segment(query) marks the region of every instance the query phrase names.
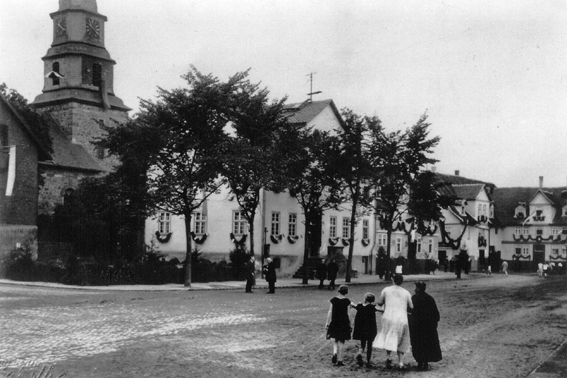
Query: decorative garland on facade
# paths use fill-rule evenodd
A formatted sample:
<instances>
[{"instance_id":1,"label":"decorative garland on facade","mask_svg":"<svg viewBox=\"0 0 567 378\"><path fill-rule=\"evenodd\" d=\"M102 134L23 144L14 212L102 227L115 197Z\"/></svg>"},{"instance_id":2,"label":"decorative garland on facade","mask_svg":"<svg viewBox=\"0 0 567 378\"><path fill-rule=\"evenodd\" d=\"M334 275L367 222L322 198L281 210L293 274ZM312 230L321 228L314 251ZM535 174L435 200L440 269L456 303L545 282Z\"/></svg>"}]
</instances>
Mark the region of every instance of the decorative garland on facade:
<instances>
[{"instance_id":1,"label":"decorative garland on facade","mask_svg":"<svg viewBox=\"0 0 567 378\"><path fill-rule=\"evenodd\" d=\"M369 245L370 243L370 239L366 238L364 238L361 240L361 244L365 247Z\"/></svg>"},{"instance_id":2,"label":"decorative garland on facade","mask_svg":"<svg viewBox=\"0 0 567 378\"><path fill-rule=\"evenodd\" d=\"M436 224L433 228L427 227L425 227L423 231L420 231L418 228L418 232L424 236L429 235L433 236L437 231L438 227Z\"/></svg>"},{"instance_id":3,"label":"decorative garland on facade","mask_svg":"<svg viewBox=\"0 0 567 378\"><path fill-rule=\"evenodd\" d=\"M208 235L207 234L203 234L201 237L197 237L195 233L193 232L191 232L191 236L193 240L197 244L203 244L206 240Z\"/></svg>"},{"instance_id":4,"label":"decorative garland on facade","mask_svg":"<svg viewBox=\"0 0 567 378\"><path fill-rule=\"evenodd\" d=\"M232 242L236 245L244 246L247 238L247 234L242 235L242 236L239 240L237 239L236 238L233 233L230 233L230 238Z\"/></svg>"},{"instance_id":5,"label":"decorative garland on facade","mask_svg":"<svg viewBox=\"0 0 567 378\"><path fill-rule=\"evenodd\" d=\"M558 255L554 256L555 255L550 255L550 260L560 260L567 261L567 256L562 256Z\"/></svg>"},{"instance_id":6,"label":"decorative garland on facade","mask_svg":"<svg viewBox=\"0 0 567 378\"><path fill-rule=\"evenodd\" d=\"M300 237L296 235L294 236L289 236L288 234L287 240L288 238L288 242L292 244L296 243L299 238Z\"/></svg>"},{"instance_id":7,"label":"decorative garland on facade","mask_svg":"<svg viewBox=\"0 0 567 378\"><path fill-rule=\"evenodd\" d=\"M531 260L531 255L528 254L528 255L515 254L514 256L513 254L513 258L517 260L523 259L530 260Z\"/></svg>"},{"instance_id":8,"label":"decorative garland on facade","mask_svg":"<svg viewBox=\"0 0 567 378\"><path fill-rule=\"evenodd\" d=\"M531 240L532 241L536 241L538 242L545 241L562 242L561 237L562 236L558 235L554 238L553 234L546 238L544 238L540 235L538 235L534 237L530 235L522 235L516 236L518 235L513 235L513 237L514 241L527 242Z\"/></svg>"},{"instance_id":9,"label":"decorative garland on facade","mask_svg":"<svg viewBox=\"0 0 567 378\"><path fill-rule=\"evenodd\" d=\"M270 236L270 241L271 239L272 243L277 244L283 239L283 235L279 235L275 236L272 234Z\"/></svg>"},{"instance_id":10,"label":"decorative garland on facade","mask_svg":"<svg viewBox=\"0 0 567 378\"><path fill-rule=\"evenodd\" d=\"M164 235L163 235L158 231L156 231L155 236L156 234L156 239L161 243L168 243L171 237L172 233L170 232Z\"/></svg>"},{"instance_id":11,"label":"decorative garland on facade","mask_svg":"<svg viewBox=\"0 0 567 378\"><path fill-rule=\"evenodd\" d=\"M339 239L340 238L337 237L333 238L329 238L329 243L331 246L335 246L338 243Z\"/></svg>"},{"instance_id":12,"label":"decorative garland on facade","mask_svg":"<svg viewBox=\"0 0 567 378\"><path fill-rule=\"evenodd\" d=\"M349 244L349 239L342 238L342 242L344 246L348 246L350 243Z\"/></svg>"},{"instance_id":13,"label":"decorative garland on facade","mask_svg":"<svg viewBox=\"0 0 567 378\"><path fill-rule=\"evenodd\" d=\"M454 250L456 250L460 248L462 238L468 226L468 220L465 219L465 221L463 229L461 235L456 239L451 239L446 232L445 227L444 221L440 221L440 226L442 239L441 243L442 243L448 246Z\"/></svg>"}]
</instances>

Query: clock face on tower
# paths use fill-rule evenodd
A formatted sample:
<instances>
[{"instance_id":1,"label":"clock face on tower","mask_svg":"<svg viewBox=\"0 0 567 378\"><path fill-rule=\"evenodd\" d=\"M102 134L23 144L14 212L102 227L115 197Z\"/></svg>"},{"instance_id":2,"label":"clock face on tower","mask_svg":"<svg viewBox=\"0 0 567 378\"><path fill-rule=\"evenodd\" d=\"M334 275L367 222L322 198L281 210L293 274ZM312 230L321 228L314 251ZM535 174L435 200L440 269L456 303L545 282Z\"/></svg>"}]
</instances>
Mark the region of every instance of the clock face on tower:
<instances>
[{"instance_id":1,"label":"clock face on tower","mask_svg":"<svg viewBox=\"0 0 567 378\"><path fill-rule=\"evenodd\" d=\"M62 37L66 36L67 31L66 24L66 19L64 18L60 18L56 20L56 24L55 29L57 38L58 37Z\"/></svg>"},{"instance_id":2,"label":"clock face on tower","mask_svg":"<svg viewBox=\"0 0 567 378\"><path fill-rule=\"evenodd\" d=\"M96 20L88 18L86 20L86 35L87 39L92 40L99 40L100 38L100 23Z\"/></svg>"}]
</instances>

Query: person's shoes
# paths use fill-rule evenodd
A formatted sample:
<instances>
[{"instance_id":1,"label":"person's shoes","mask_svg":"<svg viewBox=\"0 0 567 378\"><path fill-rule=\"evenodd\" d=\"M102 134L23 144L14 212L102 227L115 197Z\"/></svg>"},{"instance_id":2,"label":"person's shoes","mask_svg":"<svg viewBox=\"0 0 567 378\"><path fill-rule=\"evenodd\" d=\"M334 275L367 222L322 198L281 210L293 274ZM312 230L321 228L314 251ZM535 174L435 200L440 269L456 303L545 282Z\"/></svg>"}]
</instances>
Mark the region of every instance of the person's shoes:
<instances>
[{"instance_id":1,"label":"person's shoes","mask_svg":"<svg viewBox=\"0 0 567 378\"><path fill-rule=\"evenodd\" d=\"M387 359L386 362L386 368L388 369L392 369L392 361L391 359Z\"/></svg>"},{"instance_id":2,"label":"person's shoes","mask_svg":"<svg viewBox=\"0 0 567 378\"><path fill-rule=\"evenodd\" d=\"M337 364L337 366L344 366L344 363L342 361L338 361Z\"/></svg>"},{"instance_id":3,"label":"person's shoes","mask_svg":"<svg viewBox=\"0 0 567 378\"><path fill-rule=\"evenodd\" d=\"M361 354L358 354L356 358L357 360L358 365L361 367L363 366L363 360Z\"/></svg>"},{"instance_id":4,"label":"person's shoes","mask_svg":"<svg viewBox=\"0 0 567 378\"><path fill-rule=\"evenodd\" d=\"M423 371L427 371L429 370L429 366L427 362L423 363L422 369Z\"/></svg>"},{"instance_id":5,"label":"person's shoes","mask_svg":"<svg viewBox=\"0 0 567 378\"><path fill-rule=\"evenodd\" d=\"M405 371L406 369L407 368L403 365L399 365L398 368L399 371Z\"/></svg>"},{"instance_id":6,"label":"person's shoes","mask_svg":"<svg viewBox=\"0 0 567 378\"><path fill-rule=\"evenodd\" d=\"M333 354L332 358L332 362L333 364L337 363L337 354Z\"/></svg>"}]
</instances>

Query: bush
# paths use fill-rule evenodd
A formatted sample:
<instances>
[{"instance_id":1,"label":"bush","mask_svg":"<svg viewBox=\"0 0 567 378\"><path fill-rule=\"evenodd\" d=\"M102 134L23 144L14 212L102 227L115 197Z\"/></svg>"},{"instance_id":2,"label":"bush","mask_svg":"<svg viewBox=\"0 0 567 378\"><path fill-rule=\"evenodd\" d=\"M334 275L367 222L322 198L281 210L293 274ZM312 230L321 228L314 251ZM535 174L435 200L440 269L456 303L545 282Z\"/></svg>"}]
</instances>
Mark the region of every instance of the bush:
<instances>
[{"instance_id":1,"label":"bush","mask_svg":"<svg viewBox=\"0 0 567 378\"><path fill-rule=\"evenodd\" d=\"M230 261L230 265L234 271L235 279L242 280L246 278L246 268L249 261L251 257L250 255L244 246L236 246L234 250L230 251L229 256Z\"/></svg>"}]
</instances>

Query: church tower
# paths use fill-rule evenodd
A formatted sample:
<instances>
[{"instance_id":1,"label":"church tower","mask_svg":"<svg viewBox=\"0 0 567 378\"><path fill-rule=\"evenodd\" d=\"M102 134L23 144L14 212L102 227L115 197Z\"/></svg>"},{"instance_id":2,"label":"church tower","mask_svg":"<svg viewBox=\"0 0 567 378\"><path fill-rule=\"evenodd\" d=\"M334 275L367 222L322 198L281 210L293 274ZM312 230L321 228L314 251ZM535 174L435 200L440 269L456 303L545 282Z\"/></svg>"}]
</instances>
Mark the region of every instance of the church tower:
<instances>
[{"instance_id":1,"label":"church tower","mask_svg":"<svg viewBox=\"0 0 567 378\"><path fill-rule=\"evenodd\" d=\"M105 47L105 24L107 17L98 13L96 0L59 0L59 11L50 14L53 21L53 42L47 53L42 59L44 63L44 82L43 93L36 97L32 105L39 110L50 113L59 123L67 136L73 143L82 145L87 152L105 169L112 169L112 161L106 159L105 152L96 148L90 142L103 135L101 125L114 126L127 121L129 108L125 106L122 100L114 95L114 62Z\"/></svg>"}]
</instances>

